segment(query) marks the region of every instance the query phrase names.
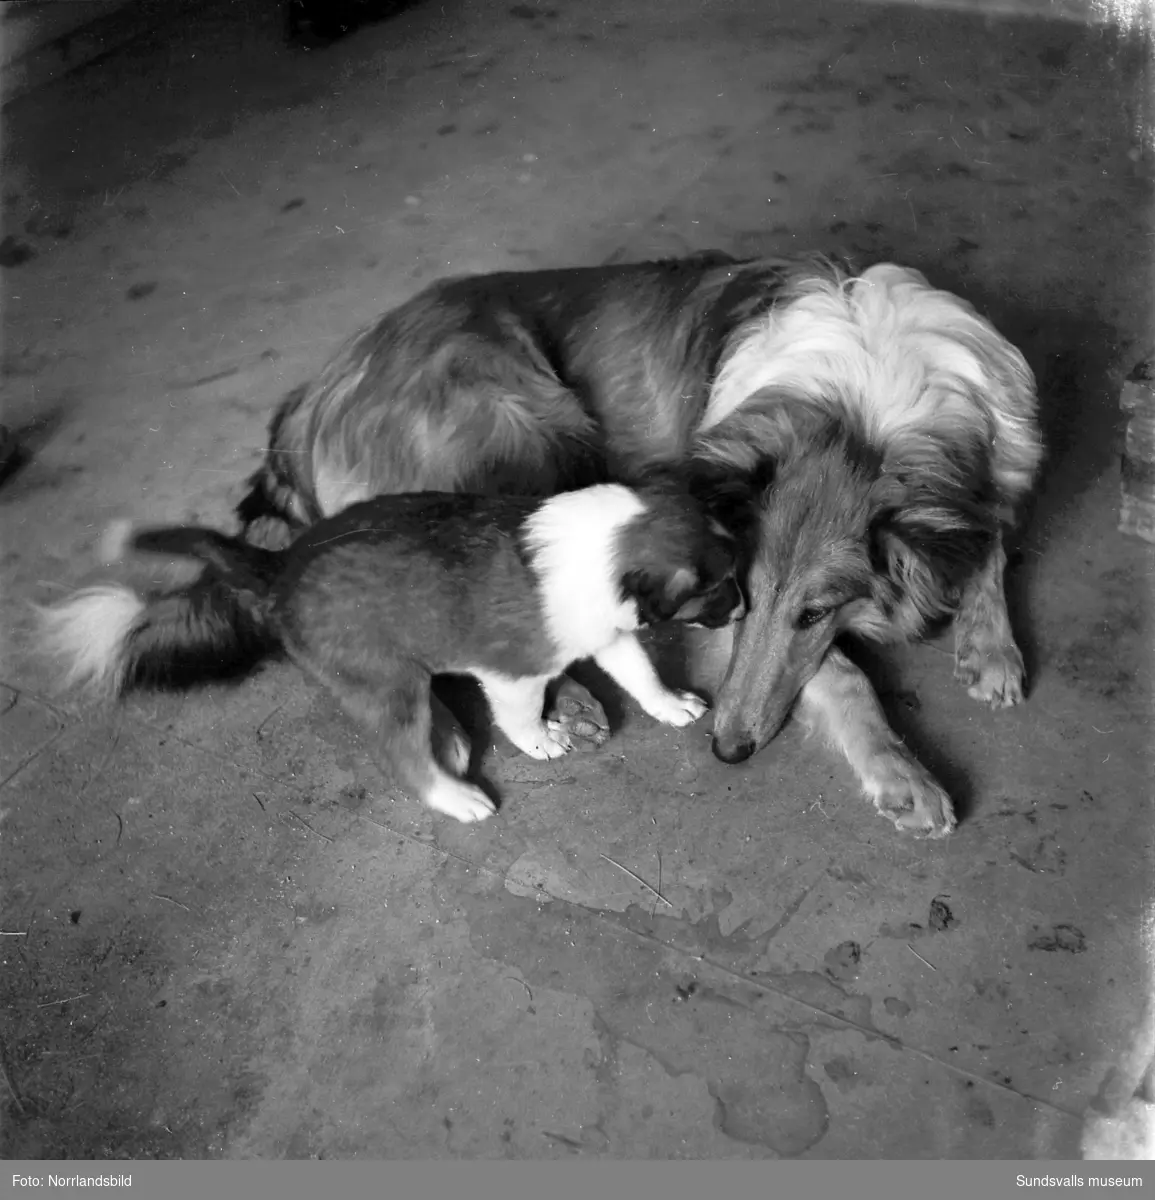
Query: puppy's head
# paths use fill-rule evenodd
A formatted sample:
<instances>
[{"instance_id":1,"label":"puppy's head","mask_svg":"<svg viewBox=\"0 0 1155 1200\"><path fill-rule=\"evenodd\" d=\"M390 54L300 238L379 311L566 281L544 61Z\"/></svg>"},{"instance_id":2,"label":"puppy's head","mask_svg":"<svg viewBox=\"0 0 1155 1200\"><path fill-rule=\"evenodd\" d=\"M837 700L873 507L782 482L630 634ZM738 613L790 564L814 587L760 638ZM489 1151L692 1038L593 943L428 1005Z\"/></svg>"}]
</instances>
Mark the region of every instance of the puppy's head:
<instances>
[{"instance_id":1,"label":"puppy's head","mask_svg":"<svg viewBox=\"0 0 1155 1200\"><path fill-rule=\"evenodd\" d=\"M666 484L641 489L637 493L646 510L622 529L618 546L622 596L635 602L642 625L675 622L716 629L744 617L747 605L738 581L738 545L722 524L708 515L704 507L686 492Z\"/></svg>"}]
</instances>

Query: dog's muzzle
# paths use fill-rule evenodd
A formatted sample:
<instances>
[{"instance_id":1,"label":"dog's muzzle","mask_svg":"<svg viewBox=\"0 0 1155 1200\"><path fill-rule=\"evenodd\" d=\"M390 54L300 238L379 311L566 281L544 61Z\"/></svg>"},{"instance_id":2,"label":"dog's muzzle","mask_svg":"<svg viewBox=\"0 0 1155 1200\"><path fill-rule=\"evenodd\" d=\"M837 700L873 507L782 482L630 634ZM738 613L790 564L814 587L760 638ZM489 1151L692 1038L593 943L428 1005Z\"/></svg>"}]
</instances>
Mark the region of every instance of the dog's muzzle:
<instances>
[{"instance_id":1,"label":"dog's muzzle","mask_svg":"<svg viewBox=\"0 0 1155 1200\"><path fill-rule=\"evenodd\" d=\"M715 737L712 741L712 751L716 758L725 763L735 765L745 761L752 756L757 748L757 744L753 738L744 738L731 745L724 745Z\"/></svg>"}]
</instances>

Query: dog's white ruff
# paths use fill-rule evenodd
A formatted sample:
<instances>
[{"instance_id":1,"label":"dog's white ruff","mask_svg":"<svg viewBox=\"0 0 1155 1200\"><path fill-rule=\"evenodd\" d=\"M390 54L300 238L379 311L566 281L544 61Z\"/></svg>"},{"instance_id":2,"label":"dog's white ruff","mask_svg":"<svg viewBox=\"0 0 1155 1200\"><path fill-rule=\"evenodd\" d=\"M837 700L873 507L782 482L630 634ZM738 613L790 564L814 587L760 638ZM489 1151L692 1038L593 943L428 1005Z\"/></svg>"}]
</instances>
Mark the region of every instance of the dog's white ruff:
<instances>
[{"instance_id":1,"label":"dog's white ruff","mask_svg":"<svg viewBox=\"0 0 1155 1200\"><path fill-rule=\"evenodd\" d=\"M882 445L920 431L948 433L952 429L988 428L993 448L991 467L998 485L1013 496L1029 487L1040 455L1033 423L1034 379L1021 353L962 298L932 287L918 270L881 263L849 281L818 277L800 282L789 299L738 332L715 380L698 433L706 432L740 410L759 391L774 389L819 400L841 399L865 421L869 435Z\"/></svg>"}]
</instances>

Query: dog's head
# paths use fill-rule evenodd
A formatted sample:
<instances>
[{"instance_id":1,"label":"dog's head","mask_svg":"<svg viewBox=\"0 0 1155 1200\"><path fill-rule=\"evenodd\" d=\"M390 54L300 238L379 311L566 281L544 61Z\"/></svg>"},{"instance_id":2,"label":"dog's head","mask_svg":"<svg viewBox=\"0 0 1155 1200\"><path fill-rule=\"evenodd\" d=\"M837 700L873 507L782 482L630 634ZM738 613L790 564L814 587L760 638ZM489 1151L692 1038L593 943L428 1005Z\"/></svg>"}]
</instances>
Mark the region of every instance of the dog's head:
<instances>
[{"instance_id":1,"label":"dog's head","mask_svg":"<svg viewBox=\"0 0 1155 1200\"><path fill-rule=\"evenodd\" d=\"M709 507L723 513L749 555L743 577L750 610L735 631L732 657L715 706L714 753L725 762L741 762L772 739L839 634L851 632L880 641L910 637L956 608L961 583L989 551L995 528L990 506L981 501L981 446L958 437L948 450L931 438L879 451L845 415L805 401L778 405L778 428L772 440L762 428L761 441L771 452L753 467L728 473L718 457L707 460L695 486Z\"/></svg>"},{"instance_id":2,"label":"dog's head","mask_svg":"<svg viewBox=\"0 0 1155 1200\"><path fill-rule=\"evenodd\" d=\"M710 517L703 505L684 490L665 482L652 484L638 491L646 510L623 530L618 546L622 595L635 603L641 625L676 622L716 629L743 618L747 605L738 580L738 542L719 521Z\"/></svg>"}]
</instances>

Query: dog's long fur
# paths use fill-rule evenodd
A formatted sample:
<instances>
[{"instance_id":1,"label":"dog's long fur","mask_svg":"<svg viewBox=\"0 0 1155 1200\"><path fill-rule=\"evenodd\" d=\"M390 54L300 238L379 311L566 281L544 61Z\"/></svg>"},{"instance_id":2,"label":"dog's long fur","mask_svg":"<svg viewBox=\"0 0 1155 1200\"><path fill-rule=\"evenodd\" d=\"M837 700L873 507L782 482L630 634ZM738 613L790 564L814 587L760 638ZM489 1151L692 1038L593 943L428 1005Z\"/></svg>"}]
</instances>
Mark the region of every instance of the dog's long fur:
<instances>
[{"instance_id":1,"label":"dog's long fur","mask_svg":"<svg viewBox=\"0 0 1155 1200\"><path fill-rule=\"evenodd\" d=\"M656 462L675 466L745 529L750 553L751 613L738 630L717 701L714 750L725 761L740 761L772 738L799 697L799 715L843 748L879 809L901 826L942 836L955 824L950 800L889 731L873 693L832 642L844 630L874 639L915 638L938 617L957 615L957 673L977 699L999 706L1021 700L1023 668L1006 616L1001 529L1034 479L1041 453L1033 376L1021 354L963 300L934 288L916 271L884 263L857 275L824 260L737 260L707 253L685 261L481 276L437 282L348 341L314 383L291 394L272 420L268 453L237 513L255 538L267 517L301 526L372 494L427 488L544 494L605 479L632 480Z\"/></svg>"},{"instance_id":2,"label":"dog's long fur","mask_svg":"<svg viewBox=\"0 0 1155 1200\"><path fill-rule=\"evenodd\" d=\"M375 737L398 782L435 810L465 821L481 820L495 810L484 791L460 778L469 760L468 746L452 739L440 745L448 770L434 759L430 682L438 674L472 674L482 683L496 723L517 747L536 758L554 758L571 748L566 731L542 720L546 684L570 664L590 656L655 719L682 726L702 715L707 705L693 693L672 691L661 683L635 632L642 625L675 620L713 628L743 615L743 599L735 578L735 544L690 497L666 486L639 491L610 483L546 499L433 494L387 496L361 503L316 524L284 551L265 550L207 529L177 526L131 534L133 549L193 557L207 564L196 581L172 592L143 597L122 586L96 587L41 613L43 646L63 659L66 682L118 692L143 684L185 685L196 680L242 673L281 649L310 675L326 685Z\"/></svg>"}]
</instances>

